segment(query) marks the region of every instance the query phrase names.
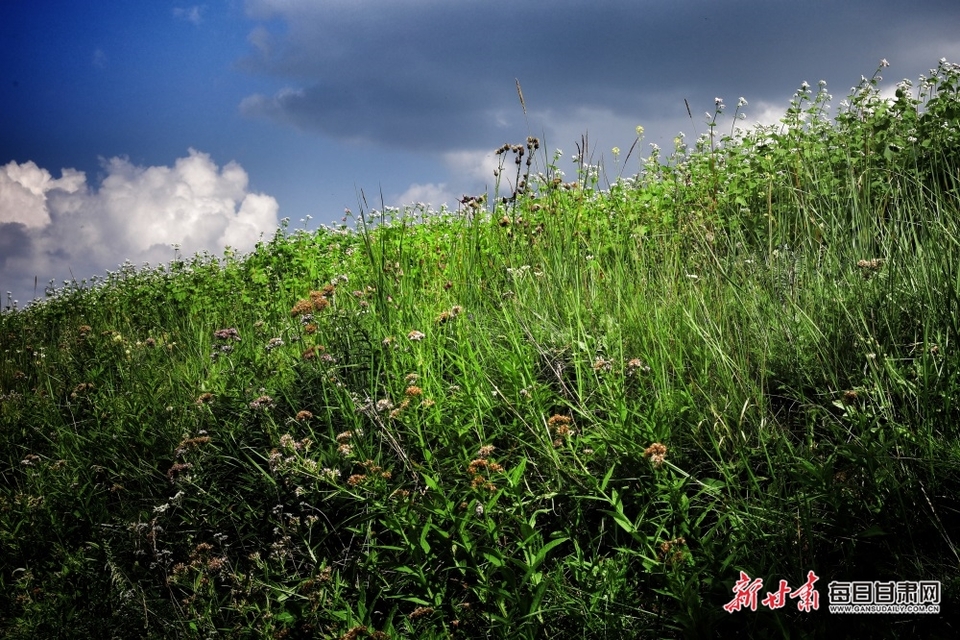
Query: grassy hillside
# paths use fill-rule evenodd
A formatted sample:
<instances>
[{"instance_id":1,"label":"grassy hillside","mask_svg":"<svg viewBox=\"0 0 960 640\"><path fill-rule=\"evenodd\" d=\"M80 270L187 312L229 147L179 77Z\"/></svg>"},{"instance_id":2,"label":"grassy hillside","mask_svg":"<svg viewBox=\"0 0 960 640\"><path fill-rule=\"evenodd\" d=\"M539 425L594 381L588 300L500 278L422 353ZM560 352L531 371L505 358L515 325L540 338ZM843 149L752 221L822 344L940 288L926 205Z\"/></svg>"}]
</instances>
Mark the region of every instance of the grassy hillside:
<instances>
[{"instance_id":1,"label":"grassy hillside","mask_svg":"<svg viewBox=\"0 0 960 640\"><path fill-rule=\"evenodd\" d=\"M501 147L497 192L465 199L457 211L358 209L354 225L309 232L283 228L249 255L193 256L153 270L122 269L94 287L72 285L39 304L0 315L0 630L5 637L537 638L782 637L958 637L951 615L960 602L960 67L943 61L929 77L901 86L895 103L879 99L876 75L863 81L830 119L826 89L802 86L780 125L727 135L716 116L703 137L665 152L641 142L602 167L584 138L578 146L575 175L562 176L559 154L540 148L537 140ZM827 613L828 582L845 580L941 580L940 615L847 615ZM764 580L761 599L783 579L797 590L813 571L820 608L804 612L788 597L785 607L726 612L741 572Z\"/></svg>"}]
</instances>

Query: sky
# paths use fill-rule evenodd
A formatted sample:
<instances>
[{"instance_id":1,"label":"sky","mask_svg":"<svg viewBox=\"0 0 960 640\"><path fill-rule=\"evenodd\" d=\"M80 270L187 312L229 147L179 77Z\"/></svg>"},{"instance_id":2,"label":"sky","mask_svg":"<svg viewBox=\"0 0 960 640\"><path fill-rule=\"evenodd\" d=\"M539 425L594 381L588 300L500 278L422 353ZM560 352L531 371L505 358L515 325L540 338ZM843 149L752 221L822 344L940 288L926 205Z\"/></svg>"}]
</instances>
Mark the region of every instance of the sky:
<instances>
[{"instance_id":1,"label":"sky","mask_svg":"<svg viewBox=\"0 0 960 640\"><path fill-rule=\"evenodd\" d=\"M372 208L422 203L456 209L458 197L493 192L496 148L538 136L547 155L563 150L559 167L573 177L576 145L587 133L592 163L603 163L609 173L636 173L638 154L618 168L611 148L629 149L643 125L643 156L652 142L668 150L679 131L692 140L707 130L705 116L722 97L729 117L742 96L747 123L776 123L801 83L825 80L835 105L885 58L884 87L928 73L943 58L960 63L960 1L943 0L557 0L547 3L515 0L210 0L199 4L177 0L1 0L0 23L0 308L42 297L46 284L103 276L126 261L155 266L194 252L251 251L259 240L271 240L283 217L296 229L338 224L348 208L357 213L361 190Z\"/></svg>"}]
</instances>

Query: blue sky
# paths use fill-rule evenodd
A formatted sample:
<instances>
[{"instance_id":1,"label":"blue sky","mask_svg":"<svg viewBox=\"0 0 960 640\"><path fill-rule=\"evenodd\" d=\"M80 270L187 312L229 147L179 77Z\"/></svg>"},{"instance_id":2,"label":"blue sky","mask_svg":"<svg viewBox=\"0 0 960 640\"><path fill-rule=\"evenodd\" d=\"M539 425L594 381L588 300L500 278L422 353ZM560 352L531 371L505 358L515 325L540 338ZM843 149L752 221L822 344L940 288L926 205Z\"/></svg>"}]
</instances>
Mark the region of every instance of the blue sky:
<instances>
[{"instance_id":1,"label":"blue sky","mask_svg":"<svg viewBox=\"0 0 960 640\"><path fill-rule=\"evenodd\" d=\"M630 148L637 124L645 126L644 154L650 142L668 148L680 130L691 139L706 130L703 113L721 96L731 108L742 95L748 101L746 122L776 122L800 83L826 80L836 104L885 57L885 85L926 73L941 57L960 62L960 4L953 0L737 1L706 0L509 2L498 0L227 0L204 2L108 0L86 3L63 0L3 0L0 9L0 306L6 306L6 290L23 305L50 280L90 278L125 261L156 264L173 259L172 243L187 251L250 250L260 237L271 238L282 216L296 226L338 222L345 208L357 209L357 190L393 206L423 201L456 208L456 198L492 188L493 151L505 142L518 143L530 133L545 138L544 149L566 151L560 167L574 173L570 157L582 133L588 132L596 161L612 164L611 147ZM526 120L517 99L515 78L521 81L527 109ZM692 105L694 122L688 119L683 99Z\"/></svg>"}]
</instances>

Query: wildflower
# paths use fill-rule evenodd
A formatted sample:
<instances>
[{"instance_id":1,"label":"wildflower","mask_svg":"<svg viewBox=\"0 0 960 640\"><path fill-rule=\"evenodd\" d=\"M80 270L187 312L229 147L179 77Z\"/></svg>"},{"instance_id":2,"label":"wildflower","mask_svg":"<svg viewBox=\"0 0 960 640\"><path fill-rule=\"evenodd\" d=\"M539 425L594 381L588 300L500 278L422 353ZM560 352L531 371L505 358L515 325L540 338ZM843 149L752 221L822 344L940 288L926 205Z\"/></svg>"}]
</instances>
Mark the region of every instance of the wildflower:
<instances>
[{"instance_id":1,"label":"wildflower","mask_svg":"<svg viewBox=\"0 0 960 640\"><path fill-rule=\"evenodd\" d=\"M174 463L167 472L166 475L170 482L174 482L181 472L191 469L194 466L190 463Z\"/></svg>"},{"instance_id":2,"label":"wildflower","mask_svg":"<svg viewBox=\"0 0 960 640\"><path fill-rule=\"evenodd\" d=\"M339 445L338 450L339 454L344 457L348 457L352 452L352 445L344 443Z\"/></svg>"},{"instance_id":3,"label":"wildflower","mask_svg":"<svg viewBox=\"0 0 960 640\"><path fill-rule=\"evenodd\" d=\"M397 408L390 412L389 417L392 419L396 419L410 404L409 398L403 400Z\"/></svg>"},{"instance_id":4,"label":"wildflower","mask_svg":"<svg viewBox=\"0 0 960 640\"><path fill-rule=\"evenodd\" d=\"M375 406L377 412L380 413L393 409L394 406L391 400L387 398L383 398L385 399L378 400Z\"/></svg>"},{"instance_id":5,"label":"wildflower","mask_svg":"<svg viewBox=\"0 0 960 640\"><path fill-rule=\"evenodd\" d=\"M368 477L364 474L354 474L348 478L347 482L351 487L355 487L363 483Z\"/></svg>"},{"instance_id":6,"label":"wildflower","mask_svg":"<svg viewBox=\"0 0 960 640\"><path fill-rule=\"evenodd\" d=\"M71 398L75 399L78 395L94 389L95 387L93 383L81 383L76 386L71 394Z\"/></svg>"},{"instance_id":7,"label":"wildflower","mask_svg":"<svg viewBox=\"0 0 960 640\"><path fill-rule=\"evenodd\" d=\"M313 414L306 410L300 410L296 415L296 420L300 421L304 421L313 418Z\"/></svg>"},{"instance_id":8,"label":"wildflower","mask_svg":"<svg viewBox=\"0 0 960 640\"><path fill-rule=\"evenodd\" d=\"M419 386L411 385L404 391L407 396L413 397L422 395L422 390Z\"/></svg>"},{"instance_id":9,"label":"wildflower","mask_svg":"<svg viewBox=\"0 0 960 640\"><path fill-rule=\"evenodd\" d=\"M270 396L266 395L262 395L249 404L250 409L255 410L262 408L268 409L274 406L273 400Z\"/></svg>"},{"instance_id":10,"label":"wildflower","mask_svg":"<svg viewBox=\"0 0 960 640\"><path fill-rule=\"evenodd\" d=\"M336 441L339 443L343 443L349 441L353 435L353 431L346 431L342 432L336 436Z\"/></svg>"},{"instance_id":11,"label":"wildflower","mask_svg":"<svg viewBox=\"0 0 960 640\"><path fill-rule=\"evenodd\" d=\"M483 458L479 458L472 461L471 462L468 467L468 472L472 475L476 475L482 470L488 467L488 461Z\"/></svg>"},{"instance_id":12,"label":"wildflower","mask_svg":"<svg viewBox=\"0 0 960 640\"><path fill-rule=\"evenodd\" d=\"M637 137L642 138L644 134L644 127L639 125L635 128L635 129Z\"/></svg>"},{"instance_id":13,"label":"wildflower","mask_svg":"<svg viewBox=\"0 0 960 640\"><path fill-rule=\"evenodd\" d=\"M288 449L294 450L299 448L298 444L290 434L284 434L280 439L280 443L283 448Z\"/></svg>"},{"instance_id":14,"label":"wildflower","mask_svg":"<svg viewBox=\"0 0 960 640\"><path fill-rule=\"evenodd\" d=\"M225 329L216 330L214 334L217 339L226 340L232 339L236 341L240 341L241 339L238 330L235 328L229 328Z\"/></svg>"},{"instance_id":15,"label":"wildflower","mask_svg":"<svg viewBox=\"0 0 960 640\"><path fill-rule=\"evenodd\" d=\"M490 456L496 447L493 445L485 445L481 446L478 452L478 458L486 458Z\"/></svg>"},{"instance_id":16,"label":"wildflower","mask_svg":"<svg viewBox=\"0 0 960 640\"><path fill-rule=\"evenodd\" d=\"M25 466L35 466L36 461L40 460L40 457L34 454L27 454L24 460L21 461L21 464Z\"/></svg>"},{"instance_id":17,"label":"wildflower","mask_svg":"<svg viewBox=\"0 0 960 640\"><path fill-rule=\"evenodd\" d=\"M745 98L741 96L738 101L737 107L740 108L748 105L748 101Z\"/></svg>"},{"instance_id":18,"label":"wildflower","mask_svg":"<svg viewBox=\"0 0 960 640\"><path fill-rule=\"evenodd\" d=\"M620 153L620 151L619 147L613 147L612 149L612 153L615 159L619 157Z\"/></svg>"},{"instance_id":19,"label":"wildflower","mask_svg":"<svg viewBox=\"0 0 960 640\"><path fill-rule=\"evenodd\" d=\"M335 470L328 468L323 468L320 473L320 476L325 479L332 482L340 478L340 470Z\"/></svg>"},{"instance_id":20,"label":"wildflower","mask_svg":"<svg viewBox=\"0 0 960 640\"><path fill-rule=\"evenodd\" d=\"M560 415L553 415L548 421L548 426L553 430L555 438L552 444L556 447L562 446L567 438L575 433L570 425L572 421L569 417Z\"/></svg>"},{"instance_id":21,"label":"wildflower","mask_svg":"<svg viewBox=\"0 0 960 640\"><path fill-rule=\"evenodd\" d=\"M880 64L880 68L885 68L890 66L889 62L884 58L885 59L881 59ZM942 61L944 61L943 58Z\"/></svg>"},{"instance_id":22,"label":"wildflower","mask_svg":"<svg viewBox=\"0 0 960 640\"><path fill-rule=\"evenodd\" d=\"M409 332L407 336L409 340L414 341L421 341L425 338L425 334L416 330L414 330Z\"/></svg>"},{"instance_id":23,"label":"wildflower","mask_svg":"<svg viewBox=\"0 0 960 640\"><path fill-rule=\"evenodd\" d=\"M652 465L656 468L660 467L663 463L667 453L667 449L666 446L660 443L655 443L644 450L644 457L650 457Z\"/></svg>"},{"instance_id":24,"label":"wildflower","mask_svg":"<svg viewBox=\"0 0 960 640\"><path fill-rule=\"evenodd\" d=\"M382 467L378 466L373 460L367 458L361 465L370 473L378 473L382 471Z\"/></svg>"},{"instance_id":25,"label":"wildflower","mask_svg":"<svg viewBox=\"0 0 960 640\"><path fill-rule=\"evenodd\" d=\"M603 357L597 357L593 364L593 370L598 372L600 371L604 371L608 372L612 370L612 361L604 359Z\"/></svg>"},{"instance_id":26,"label":"wildflower","mask_svg":"<svg viewBox=\"0 0 960 640\"><path fill-rule=\"evenodd\" d=\"M642 360L638 358L633 358L627 362L627 375L631 376L635 375L639 372L647 373L652 369Z\"/></svg>"},{"instance_id":27,"label":"wildflower","mask_svg":"<svg viewBox=\"0 0 960 640\"><path fill-rule=\"evenodd\" d=\"M859 260L857 263L857 267L859 268L864 279L869 279L872 275L880 270L885 261L880 258L875 258L870 260Z\"/></svg>"}]
</instances>

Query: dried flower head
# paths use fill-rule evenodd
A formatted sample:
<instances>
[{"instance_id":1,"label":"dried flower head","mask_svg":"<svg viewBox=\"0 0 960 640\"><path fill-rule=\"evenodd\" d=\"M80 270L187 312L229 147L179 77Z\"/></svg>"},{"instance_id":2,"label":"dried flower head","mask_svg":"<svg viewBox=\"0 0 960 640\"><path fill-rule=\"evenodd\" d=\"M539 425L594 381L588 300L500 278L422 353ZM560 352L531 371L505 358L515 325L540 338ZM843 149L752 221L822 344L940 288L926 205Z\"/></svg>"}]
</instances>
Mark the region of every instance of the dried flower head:
<instances>
[{"instance_id":1,"label":"dried flower head","mask_svg":"<svg viewBox=\"0 0 960 640\"><path fill-rule=\"evenodd\" d=\"M348 478L347 482L351 487L355 487L363 483L368 477L364 474L354 474Z\"/></svg>"},{"instance_id":2,"label":"dried flower head","mask_svg":"<svg viewBox=\"0 0 960 640\"><path fill-rule=\"evenodd\" d=\"M228 328L215 331L214 335L217 339L226 340L233 339L231 340L239 341L241 340L238 330L235 328Z\"/></svg>"},{"instance_id":3,"label":"dried flower head","mask_svg":"<svg viewBox=\"0 0 960 640\"><path fill-rule=\"evenodd\" d=\"M415 619L432 614L435 608L429 607L420 606L410 613L409 616L410 619Z\"/></svg>"},{"instance_id":4,"label":"dried flower head","mask_svg":"<svg viewBox=\"0 0 960 640\"><path fill-rule=\"evenodd\" d=\"M468 471L471 475L475 475L479 474L482 470L486 469L488 465L488 461L483 458L479 458L473 460L468 466Z\"/></svg>"},{"instance_id":5,"label":"dried flower head","mask_svg":"<svg viewBox=\"0 0 960 640\"><path fill-rule=\"evenodd\" d=\"M268 409L272 408L274 405L273 399L267 395L261 395L249 405L250 409L255 410L262 409L260 408Z\"/></svg>"},{"instance_id":6,"label":"dried flower head","mask_svg":"<svg viewBox=\"0 0 960 640\"><path fill-rule=\"evenodd\" d=\"M597 357L593 364L593 370L599 372L601 371L608 372L612 370L613 362L602 357Z\"/></svg>"},{"instance_id":7,"label":"dried flower head","mask_svg":"<svg viewBox=\"0 0 960 640\"><path fill-rule=\"evenodd\" d=\"M870 260L859 260L857 263L857 267L859 268L864 279L868 279L875 273L881 269L885 261L880 258L875 258Z\"/></svg>"},{"instance_id":8,"label":"dried flower head","mask_svg":"<svg viewBox=\"0 0 960 640\"><path fill-rule=\"evenodd\" d=\"M633 358L627 362L627 375L630 376L636 375L639 373L648 373L651 369L644 361L638 358Z\"/></svg>"},{"instance_id":9,"label":"dried flower head","mask_svg":"<svg viewBox=\"0 0 960 640\"><path fill-rule=\"evenodd\" d=\"M656 468L660 467L663 463L667 453L667 449L666 446L660 443L654 443L644 450L644 457L650 457L652 465Z\"/></svg>"}]
</instances>

